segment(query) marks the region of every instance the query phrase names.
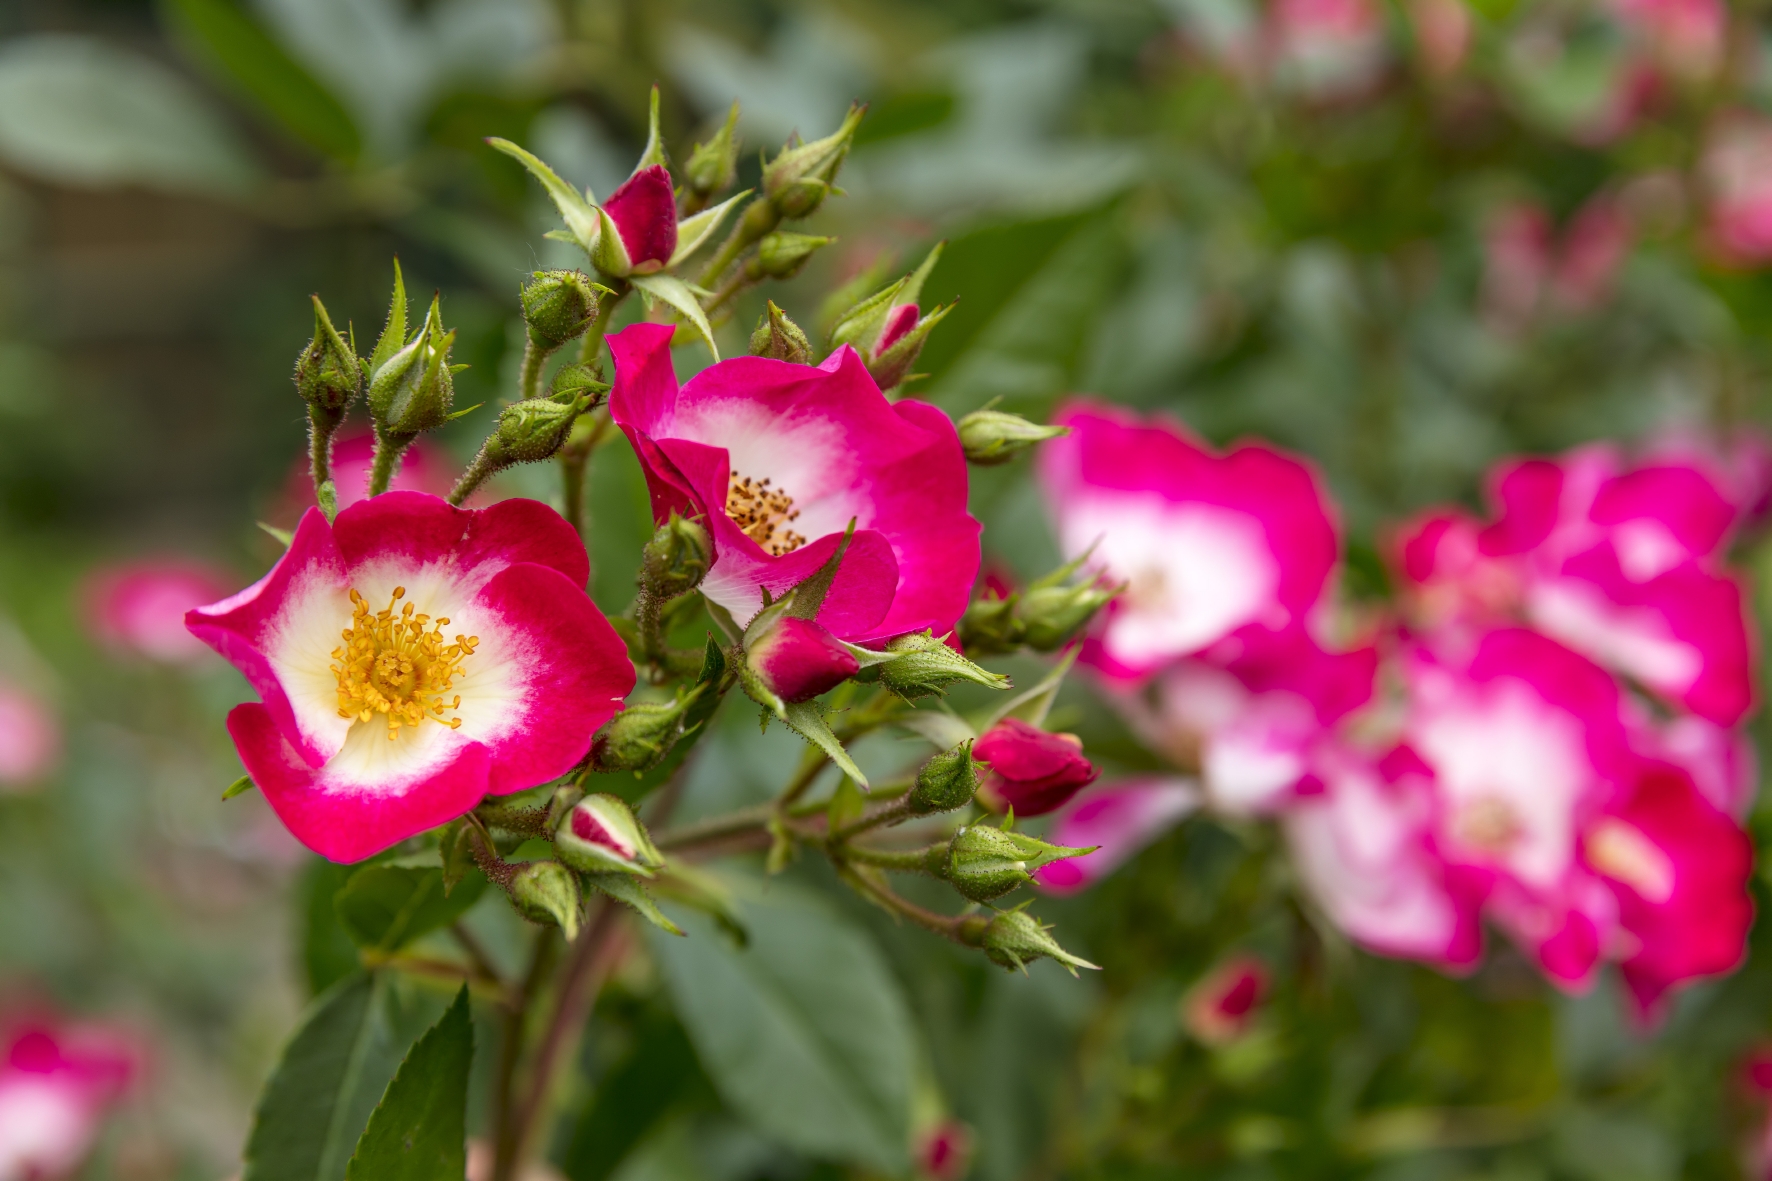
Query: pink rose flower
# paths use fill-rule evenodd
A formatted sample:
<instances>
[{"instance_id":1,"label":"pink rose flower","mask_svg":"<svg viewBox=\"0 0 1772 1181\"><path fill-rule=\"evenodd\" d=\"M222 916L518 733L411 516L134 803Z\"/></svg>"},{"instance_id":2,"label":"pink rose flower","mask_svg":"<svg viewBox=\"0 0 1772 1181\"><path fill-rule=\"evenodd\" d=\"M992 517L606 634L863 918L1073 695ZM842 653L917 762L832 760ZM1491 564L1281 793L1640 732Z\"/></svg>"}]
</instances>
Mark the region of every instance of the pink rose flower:
<instances>
[{"instance_id":1,"label":"pink rose flower","mask_svg":"<svg viewBox=\"0 0 1772 1181\"><path fill-rule=\"evenodd\" d=\"M1641 44L1641 49L1675 77L1696 81L1713 76L1723 61L1729 14L1723 0L1613 0L1610 6L1615 19Z\"/></svg>"},{"instance_id":2,"label":"pink rose flower","mask_svg":"<svg viewBox=\"0 0 1772 1181\"><path fill-rule=\"evenodd\" d=\"M90 1153L106 1113L140 1069L140 1053L129 1040L114 1032L94 1027L62 1026L44 1021L34 1021L11 1029L0 1065L0 1181L49 1181L72 1176Z\"/></svg>"},{"instance_id":3,"label":"pink rose flower","mask_svg":"<svg viewBox=\"0 0 1772 1181\"><path fill-rule=\"evenodd\" d=\"M1096 847L1094 852L1045 865L1035 872L1035 879L1047 893L1070 894L1096 884L1200 807L1200 791L1190 780L1146 778L1105 785L1078 796L1056 816L1050 833L1053 843L1070 847Z\"/></svg>"},{"instance_id":4,"label":"pink rose flower","mask_svg":"<svg viewBox=\"0 0 1772 1181\"><path fill-rule=\"evenodd\" d=\"M785 616L746 647L746 659L766 687L788 704L807 701L833 688L859 671L859 661L828 630L813 621Z\"/></svg>"},{"instance_id":5,"label":"pink rose flower","mask_svg":"<svg viewBox=\"0 0 1772 1181\"><path fill-rule=\"evenodd\" d=\"M1234 655L1219 652L1220 661L1191 658L1178 661L1143 686L1115 688L1109 681L1110 698L1143 741L1182 770L1198 770L1209 804L1219 812L1248 815L1286 806L1297 792L1310 788L1313 752L1332 736L1332 726L1371 698L1377 661L1374 647L1338 653L1325 651L1300 627L1276 634L1255 631L1244 638Z\"/></svg>"},{"instance_id":6,"label":"pink rose flower","mask_svg":"<svg viewBox=\"0 0 1772 1181\"><path fill-rule=\"evenodd\" d=\"M1183 1024L1196 1039L1211 1046L1226 1045L1248 1032L1269 989L1269 976L1266 966L1251 955L1235 955L1211 970L1191 989L1182 1006Z\"/></svg>"},{"instance_id":7,"label":"pink rose flower","mask_svg":"<svg viewBox=\"0 0 1772 1181\"><path fill-rule=\"evenodd\" d=\"M15 685L0 680L0 792L16 792L26 790L39 783L51 773L59 763L62 750L61 727L53 711L37 696Z\"/></svg>"},{"instance_id":8,"label":"pink rose flower","mask_svg":"<svg viewBox=\"0 0 1772 1181\"><path fill-rule=\"evenodd\" d=\"M1319 756L1316 769L1324 790L1300 799L1281 816L1295 867L1305 887L1329 919L1358 943L1382 955L1422 960L1456 973L1473 967L1481 956L1481 883L1447 865L1433 850L1430 825L1434 804L1429 787L1419 776L1406 773L1413 759L1373 760L1350 748Z\"/></svg>"},{"instance_id":9,"label":"pink rose flower","mask_svg":"<svg viewBox=\"0 0 1772 1181\"><path fill-rule=\"evenodd\" d=\"M335 861L356 861L467 812L484 798L540 785L568 771L586 755L596 729L617 712L636 679L624 645L584 592L589 563L577 533L556 514L533 500L509 500L482 510L463 510L424 494L397 491L344 509L330 526L316 508L304 515L289 549L264 579L236 595L188 614L188 627L239 668L263 700L234 708L228 727L248 772L290 831L308 847Z\"/></svg>"},{"instance_id":10,"label":"pink rose flower","mask_svg":"<svg viewBox=\"0 0 1772 1181\"><path fill-rule=\"evenodd\" d=\"M225 595L232 579L213 566L175 557L144 560L101 568L87 578L84 596L88 626L97 639L116 650L167 663L186 663L205 654L206 648L183 626L186 611Z\"/></svg>"},{"instance_id":11,"label":"pink rose flower","mask_svg":"<svg viewBox=\"0 0 1772 1181\"><path fill-rule=\"evenodd\" d=\"M1127 585L1084 644L1082 660L1111 678L1136 679L1222 643L1303 625L1318 604L1336 560L1337 535L1315 475L1304 463L1263 446L1246 444L1220 456L1190 438L1179 426L1160 420L1150 422L1100 403L1077 401L1061 407L1053 422L1072 432L1041 446L1038 474L1065 556L1077 557L1094 546L1091 562L1105 580Z\"/></svg>"},{"instance_id":12,"label":"pink rose flower","mask_svg":"<svg viewBox=\"0 0 1772 1181\"><path fill-rule=\"evenodd\" d=\"M1521 618L1593 659L1640 681L1669 701L1723 726L1737 722L1753 705L1752 642L1741 588L1718 561L1739 512L1705 470L1687 463L1662 463L1631 467L1611 448L1595 445L1554 460L1526 460L1503 465L1491 474L1490 501L1496 508L1495 521L1484 527L1457 513L1426 516L1406 531L1401 543L1401 571L1421 618L1435 626L1456 620Z\"/></svg>"},{"instance_id":13,"label":"pink rose flower","mask_svg":"<svg viewBox=\"0 0 1772 1181\"><path fill-rule=\"evenodd\" d=\"M635 448L647 477L655 519L662 523L673 511L705 522L717 554L699 589L744 624L762 608L765 590L778 597L817 571L836 549L852 519L856 530L817 619L835 637L867 644L927 628L946 636L963 613L980 563L979 524L967 511L967 473L956 430L946 414L918 400L886 401L854 351L845 346L816 368L752 356L713 364L679 388L671 365L669 325L637 324L609 338L616 369L610 411Z\"/></svg>"},{"instance_id":14,"label":"pink rose flower","mask_svg":"<svg viewBox=\"0 0 1772 1181\"><path fill-rule=\"evenodd\" d=\"M1720 116L1710 130L1699 169L1708 197L1708 234L1715 250L1727 262L1742 266L1758 265L1772 259L1772 121L1756 113L1733 111Z\"/></svg>"},{"instance_id":15,"label":"pink rose flower","mask_svg":"<svg viewBox=\"0 0 1772 1181\"><path fill-rule=\"evenodd\" d=\"M1491 217L1485 237L1484 303L1491 318L1505 331L1522 331L1541 313L1580 313L1604 304L1615 289L1617 276L1629 254L1634 231L1617 202L1603 194L1589 200L1570 221L1557 242L1548 214L1537 205L1519 201L1500 209Z\"/></svg>"},{"instance_id":16,"label":"pink rose flower","mask_svg":"<svg viewBox=\"0 0 1772 1181\"><path fill-rule=\"evenodd\" d=\"M1082 754L1082 741L1072 734L1047 732L1017 718L1006 718L982 735L973 746L973 757L988 767L981 776L976 798L984 806L1000 813L1012 808L1017 816L1042 815L1056 810L1099 776L1099 769Z\"/></svg>"}]
</instances>

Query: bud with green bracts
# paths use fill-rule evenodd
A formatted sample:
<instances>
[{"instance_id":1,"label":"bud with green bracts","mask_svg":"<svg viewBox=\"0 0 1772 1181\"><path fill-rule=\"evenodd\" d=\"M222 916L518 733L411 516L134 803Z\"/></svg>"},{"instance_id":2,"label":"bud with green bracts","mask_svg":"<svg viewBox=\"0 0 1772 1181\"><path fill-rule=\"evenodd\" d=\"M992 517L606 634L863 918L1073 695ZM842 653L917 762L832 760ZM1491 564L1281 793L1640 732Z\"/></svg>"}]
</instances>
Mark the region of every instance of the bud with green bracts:
<instances>
[{"instance_id":1,"label":"bud with green bracts","mask_svg":"<svg viewBox=\"0 0 1772 1181\"><path fill-rule=\"evenodd\" d=\"M563 366L557 371L550 385L551 392L557 398L570 394L587 395L600 395L608 393L611 387L602 379L599 367L593 363L575 362Z\"/></svg>"},{"instance_id":2,"label":"bud with green bracts","mask_svg":"<svg viewBox=\"0 0 1772 1181\"><path fill-rule=\"evenodd\" d=\"M745 265L745 275L749 280L776 279L783 280L791 278L799 272L816 251L836 240L830 237L803 234L779 230L765 235L758 244L758 251Z\"/></svg>"},{"instance_id":3,"label":"bud with green bracts","mask_svg":"<svg viewBox=\"0 0 1772 1181\"><path fill-rule=\"evenodd\" d=\"M453 403L453 368L447 361L456 333L442 329L439 301L434 299L424 324L414 338L369 375L369 404L371 415L380 435L407 439L440 426L449 420Z\"/></svg>"},{"instance_id":4,"label":"bud with green bracts","mask_svg":"<svg viewBox=\"0 0 1772 1181\"><path fill-rule=\"evenodd\" d=\"M1035 444L1068 433L1068 428L1057 426L1043 426L1016 415L987 408L963 416L957 425L963 451L967 460L975 465L992 466L1005 463Z\"/></svg>"},{"instance_id":5,"label":"bud with green bracts","mask_svg":"<svg viewBox=\"0 0 1772 1181\"><path fill-rule=\"evenodd\" d=\"M537 349L550 353L582 335L597 315L600 299L610 293L608 288L591 282L583 273L575 270L534 271L532 279L521 291L520 300L529 339Z\"/></svg>"},{"instance_id":6,"label":"bud with green bracts","mask_svg":"<svg viewBox=\"0 0 1772 1181\"><path fill-rule=\"evenodd\" d=\"M706 529L695 520L682 517L673 512L665 524L659 526L643 549L640 579L641 588L660 601L670 599L694 589L702 580L713 560L712 544Z\"/></svg>"},{"instance_id":7,"label":"bud with green bracts","mask_svg":"<svg viewBox=\"0 0 1772 1181\"><path fill-rule=\"evenodd\" d=\"M1012 652L1021 646L1025 637L1025 629L1016 612L1020 594L1012 593L1002 599L990 593L970 603L961 618L956 629L964 650L975 655L986 656Z\"/></svg>"},{"instance_id":8,"label":"bud with green bracts","mask_svg":"<svg viewBox=\"0 0 1772 1181\"><path fill-rule=\"evenodd\" d=\"M971 802L979 782L977 766L971 755L972 741L968 740L930 758L918 772L914 785L906 799L906 807L913 815L926 815L955 810Z\"/></svg>"},{"instance_id":9,"label":"bud with green bracts","mask_svg":"<svg viewBox=\"0 0 1772 1181\"><path fill-rule=\"evenodd\" d=\"M571 394L531 399L512 404L501 411L495 431L486 439L483 451L488 463L499 469L518 464L544 461L555 455L570 433L577 416L591 405L591 397Z\"/></svg>"},{"instance_id":10,"label":"bud with green bracts","mask_svg":"<svg viewBox=\"0 0 1772 1181\"><path fill-rule=\"evenodd\" d=\"M809 364L812 359L811 345L804 332L770 300L757 328L750 338L749 348L752 355L801 364Z\"/></svg>"},{"instance_id":11,"label":"bud with green bracts","mask_svg":"<svg viewBox=\"0 0 1772 1181\"><path fill-rule=\"evenodd\" d=\"M866 107L853 104L839 129L831 135L809 143L787 147L763 168L762 195L781 218L802 219L815 212L834 185L835 178L852 144L854 135Z\"/></svg>"},{"instance_id":12,"label":"bud with green bracts","mask_svg":"<svg viewBox=\"0 0 1772 1181\"><path fill-rule=\"evenodd\" d=\"M985 670L948 646L944 640L934 637L931 630L897 637L888 643L885 650L893 657L878 666L880 682L903 698L909 699L932 694L941 694L947 685L961 680L994 689L1008 689L1011 683L1006 676Z\"/></svg>"},{"instance_id":13,"label":"bud with green bracts","mask_svg":"<svg viewBox=\"0 0 1772 1181\"><path fill-rule=\"evenodd\" d=\"M296 359L294 379L299 394L308 404L318 426L335 427L365 386L365 367L352 348L336 331L319 297L315 294L312 298L315 312L315 332L312 340Z\"/></svg>"},{"instance_id":14,"label":"bud with green bracts","mask_svg":"<svg viewBox=\"0 0 1772 1181\"><path fill-rule=\"evenodd\" d=\"M1021 594L1017 614L1022 625L1024 644L1037 651L1049 652L1058 650L1071 640L1105 604L1112 600L1118 592L1118 588L1104 587L1094 582L1074 585L1033 586Z\"/></svg>"},{"instance_id":15,"label":"bud with green bracts","mask_svg":"<svg viewBox=\"0 0 1772 1181\"><path fill-rule=\"evenodd\" d=\"M646 772L660 762L683 733L687 711L707 686L699 685L672 701L631 703L604 727L592 743L591 766L597 773Z\"/></svg>"},{"instance_id":16,"label":"bud with green bracts","mask_svg":"<svg viewBox=\"0 0 1772 1181\"><path fill-rule=\"evenodd\" d=\"M735 101L723 126L706 144L696 144L683 170L686 188L692 199L692 212L706 205L712 198L731 186L735 179L740 145L735 133L740 106Z\"/></svg>"},{"instance_id":17,"label":"bud with green bracts","mask_svg":"<svg viewBox=\"0 0 1772 1181\"><path fill-rule=\"evenodd\" d=\"M569 941L575 939L580 925L581 892L578 880L573 871L557 861L541 860L522 864L511 877L507 888L515 906L525 917L537 923L559 925Z\"/></svg>"},{"instance_id":18,"label":"bud with green bracts","mask_svg":"<svg viewBox=\"0 0 1772 1181\"><path fill-rule=\"evenodd\" d=\"M914 375L911 370L931 332L953 309L955 304L948 304L923 317L911 328L868 362L868 371L882 391L890 391Z\"/></svg>"},{"instance_id":19,"label":"bud with green bracts","mask_svg":"<svg viewBox=\"0 0 1772 1181\"><path fill-rule=\"evenodd\" d=\"M649 877L664 864L663 859L629 806L616 796L599 793L585 796L560 821L554 833L555 848L560 859L573 868L586 873L617 872Z\"/></svg>"},{"instance_id":20,"label":"bud with green bracts","mask_svg":"<svg viewBox=\"0 0 1772 1181\"><path fill-rule=\"evenodd\" d=\"M1032 880L1033 873L1046 864L1092 852L1094 848L1074 848L1057 846L1025 834L976 823L957 830L949 844L947 860L942 875L964 896L976 902L988 902Z\"/></svg>"},{"instance_id":21,"label":"bud with green bracts","mask_svg":"<svg viewBox=\"0 0 1772 1181\"><path fill-rule=\"evenodd\" d=\"M1050 927L1042 924L1025 910L1027 902L1013 909L997 913L988 920L979 915L965 920L958 931L962 941L981 948L990 960L1010 970L1026 971L1026 964L1038 958L1052 958L1074 975L1079 967L1099 970L1097 966L1066 951L1049 935Z\"/></svg>"}]
</instances>

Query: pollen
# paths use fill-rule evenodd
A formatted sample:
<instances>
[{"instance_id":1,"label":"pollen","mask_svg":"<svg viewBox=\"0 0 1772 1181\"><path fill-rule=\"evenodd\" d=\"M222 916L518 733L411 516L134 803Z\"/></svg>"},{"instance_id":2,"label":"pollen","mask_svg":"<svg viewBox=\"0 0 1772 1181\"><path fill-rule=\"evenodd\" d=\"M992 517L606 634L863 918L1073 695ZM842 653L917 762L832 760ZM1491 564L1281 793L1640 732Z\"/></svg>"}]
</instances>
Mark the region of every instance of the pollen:
<instances>
[{"instance_id":1,"label":"pollen","mask_svg":"<svg viewBox=\"0 0 1772 1181\"><path fill-rule=\"evenodd\" d=\"M480 638L456 634L453 643L446 644L443 629L451 620L417 613L412 603L401 604L406 588L396 586L387 607L372 614L366 600L355 588L349 592L353 610L350 625L342 631L343 644L332 652L332 669L338 682L338 716L368 723L379 715L386 720L389 740L397 738L402 725L418 726L427 718L452 728L460 728L461 718L446 715L460 707L461 697L448 692Z\"/></svg>"},{"instance_id":2,"label":"pollen","mask_svg":"<svg viewBox=\"0 0 1772 1181\"><path fill-rule=\"evenodd\" d=\"M779 487L772 487L769 477L756 482L734 471L730 477L725 509L728 515L745 534L775 557L793 552L805 544L808 539L790 526L801 514L794 506L794 498Z\"/></svg>"}]
</instances>

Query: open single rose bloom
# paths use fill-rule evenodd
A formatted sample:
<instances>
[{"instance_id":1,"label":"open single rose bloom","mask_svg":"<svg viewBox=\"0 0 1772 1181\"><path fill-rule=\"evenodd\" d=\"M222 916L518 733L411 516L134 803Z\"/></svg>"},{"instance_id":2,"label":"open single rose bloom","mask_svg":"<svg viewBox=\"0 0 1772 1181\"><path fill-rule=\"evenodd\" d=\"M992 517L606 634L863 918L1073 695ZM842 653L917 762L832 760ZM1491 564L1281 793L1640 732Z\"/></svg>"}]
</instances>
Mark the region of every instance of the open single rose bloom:
<instances>
[{"instance_id":1,"label":"open single rose bloom","mask_svg":"<svg viewBox=\"0 0 1772 1181\"><path fill-rule=\"evenodd\" d=\"M1276 632L1304 624L1321 596L1336 560L1336 533L1318 483L1306 464L1262 446L1246 445L1216 455L1167 421L1148 422L1109 406L1077 401L1061 408L1052 420L1072 432L1041 447L1039 475L1065 556L1076 558L1092 547L1092 569L1127 588L1108 608L1083 649L1083 660L1109 676L1136 679L1249 630Z\"/></svg>"},{"instance_id":2,"label":"open single rose bloom","mask_svg":"<svg viewBox=\"0 0 1772 1181\"><path fill-rule=\"evenodd\" d=\"M979 524L967 511L967 473L956 430L944 413L917 400L886 401L855 351L845 346L816 368L756 356L723 360L678 387L670 356L671 326L639 323L609 338L616 369L610 412L632 443L646 473L655 518L662 523L672 511L704 520L714 542L716 557L699 589L745 624L762 608L765 590L776 598L816 572L837 549L851 520L857 528L816 621L842 640L864 644L927 629L946 636L964 610L980 563Z\"/></svg>"},{"instance_id":3,"label":"open single rose bloom","mask_svg":"<svg viewBox=\"0 0 1772 1181\"><path fill-rule=\"evenodd\" d=\"M304 515L287 553L262 580L227 600L189 612L187 626L240 669L263 700L234 707L227 724L246 769L290 831L307 846L335 861L356 861L464 813L484 798L542 784L570 770L588 752L595 730L619 710L636 677L624 645L584 592L589 563L577 533L553 511L532 500L509 500L483 510L461 510L420 492L393 492L346 508L330 526L316 508Z\"/></svg>"}]
</instances>

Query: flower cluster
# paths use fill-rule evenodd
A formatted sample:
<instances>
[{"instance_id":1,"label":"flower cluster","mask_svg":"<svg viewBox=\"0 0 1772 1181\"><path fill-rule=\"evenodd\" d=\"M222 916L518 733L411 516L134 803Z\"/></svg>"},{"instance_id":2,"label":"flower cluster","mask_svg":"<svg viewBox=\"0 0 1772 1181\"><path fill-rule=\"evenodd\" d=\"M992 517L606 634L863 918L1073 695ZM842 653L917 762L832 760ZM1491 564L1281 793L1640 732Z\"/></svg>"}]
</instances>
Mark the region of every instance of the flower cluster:
<instances>
[{"instance_id":1,"label":"flower cluster","mask_svg":"<svg viewBox=\"0 0 1772 1181\"><path fill-rule=\"evenodd\" d=\"M1061 542L1127 589L1085 640L1082 658L1136 733L1186 777L1124 781L1085 794L1058 819L1056 839L1102 850L1041 871L1049 890L1084 887L1194 808L1279 815L1302 878L1329 917L1368 948L1463 970L1479 960L1485 922L1509 936L1561 987L1585 989L1603 963L1614 963L1645 1012L1677 983L1729 969L1739 960L1751 912L1746 890L1752 848L1740 822L1754 784L1753 760L1739 726L1754 702L1751 637L1740 585L1722 561L1731 537L1762 496L1755 468L1684 446L1632 461L1610 445L1502 465L1492 474L1490 520L1455 511L1429 513L1403 527L1396 541L1398 609L1356 644L1328 645L1336 614L1324 596L1335 555L1334 528L1316 483L1301 463L1254 445L1216 456L1176 427L1077 403L1058 417L1074 433L1047 448L1040 468Z\"/></svg>"},{"instance_id":2,"label":"flower cluster","mask_svg":"<svg viewBox=\"0 0 1772 1181\"><path fill-rule=\"evenodd\" d=\"M5 1032L0 1053L0 1177L9 1181L32 1181L73 1176L91 1153L107 1113L142 1069L142 1054L133 1039L111 1028L68 1024L54 1019L36 1018L11 1025Z\"/></svg>"}]
</instances>

